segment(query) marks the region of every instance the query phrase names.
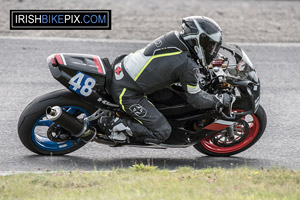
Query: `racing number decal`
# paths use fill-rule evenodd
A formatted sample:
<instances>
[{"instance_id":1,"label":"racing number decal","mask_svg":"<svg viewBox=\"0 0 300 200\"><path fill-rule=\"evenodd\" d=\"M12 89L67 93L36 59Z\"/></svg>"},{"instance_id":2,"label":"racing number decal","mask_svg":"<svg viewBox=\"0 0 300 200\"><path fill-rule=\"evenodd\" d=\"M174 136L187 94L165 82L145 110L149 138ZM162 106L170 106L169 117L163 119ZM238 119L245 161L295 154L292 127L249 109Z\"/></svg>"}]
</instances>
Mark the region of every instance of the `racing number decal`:
<instances>
[{"instance_id":1,"label":"racing number decal","mask_svg":"<svg viewBox=\"0 0 300 200\"><path fill-rule=\"evenodd\" d=\"M79 71L78 71L76 75L71 78L69 82L70 86L69 89L70 89L75 92L82 95L83 96L87 97L92 93L92 89L95 85L96 84L96 80L93 78Z\"/></svg>"}]
</instances>

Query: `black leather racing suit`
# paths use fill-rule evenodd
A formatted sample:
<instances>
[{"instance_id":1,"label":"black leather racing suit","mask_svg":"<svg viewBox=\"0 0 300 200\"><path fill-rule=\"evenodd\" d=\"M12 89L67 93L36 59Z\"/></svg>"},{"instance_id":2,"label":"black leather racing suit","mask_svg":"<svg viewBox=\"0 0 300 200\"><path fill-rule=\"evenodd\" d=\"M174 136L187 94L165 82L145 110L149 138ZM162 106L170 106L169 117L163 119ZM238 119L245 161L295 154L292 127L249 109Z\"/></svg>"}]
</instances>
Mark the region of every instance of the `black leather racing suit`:
<instances>
[{"instance_id":1,"label":"black leather racing suit","mask_svg":"<svg viewBox=\"0 0 300 200\"><path fill-rule=\"evenodd\" d=\"M171 126L163 115L147 100L146 95L167 87L173 83L180 82L186 93L187 97L187 101L195 107L201 109L214 107L216 100L214 96L205 92L200 89L197 79L199 71L199 67L189 56L189 50L182 41L177 31L172 31L160 37L149 44L146 47L128 55L124 59L118 63L114 63L114 74L110 90L115 101L119 103L123 110L134 118L126 118L122 119L125 125L129 126L135 137L140 139L140 141L152 141L163 142L171 135Z\"/></svg>"}]
</instances>

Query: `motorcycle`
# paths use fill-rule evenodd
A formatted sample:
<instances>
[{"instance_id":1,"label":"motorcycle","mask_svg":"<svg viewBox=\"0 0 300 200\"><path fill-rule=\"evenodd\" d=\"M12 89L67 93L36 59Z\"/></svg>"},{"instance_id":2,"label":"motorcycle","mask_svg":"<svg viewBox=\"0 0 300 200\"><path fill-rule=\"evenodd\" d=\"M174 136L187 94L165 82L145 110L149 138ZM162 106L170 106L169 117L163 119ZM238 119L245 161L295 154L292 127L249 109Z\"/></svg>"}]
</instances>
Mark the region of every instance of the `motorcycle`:
<instances>
[{"instance_id":1,"label":"motorcycle","mask_svg":"<svg viewBox=\"0 0 300 200\"><path fill-rule=\"evenodd\" d=\"M119 117L128 116L118 104L114 102L108 90L114 70L108 59L94 55L67 53L59 53L49 56L47 60L52 76L67 88L51 92L34 99L24 110L20 116L18 123L18 135L24 146L34 153L45 155L61 155L73 152L85 145L86 141L79 137L85 134L94 134L92 141L116 147L123 147L121 146L165 149L170 148L183 148L194 146L199 152L211 156L230 156L246 150L258 141L263 134L267 123L267 117L263 108L260 104L260 82L256 71L246 53L237 45L222 45L221 49L229 56L219 55L208 67L200 67L202 76L198 77L202 89L212 94L221 94L225 92L232 96L232 100L228 108L220 107L213 109L200 110L193 107L186 102L185 95L180 83L175 84L147 96L147 97L167 119L172 127L172 134L163 144L146 144L136 142L135 138L130 136L127 142L120 144L113 141L99 128L98 121L102 112L109 110ZM124 56L117 57L113 63L118 63Z\"/></svg>"}]
</instances>

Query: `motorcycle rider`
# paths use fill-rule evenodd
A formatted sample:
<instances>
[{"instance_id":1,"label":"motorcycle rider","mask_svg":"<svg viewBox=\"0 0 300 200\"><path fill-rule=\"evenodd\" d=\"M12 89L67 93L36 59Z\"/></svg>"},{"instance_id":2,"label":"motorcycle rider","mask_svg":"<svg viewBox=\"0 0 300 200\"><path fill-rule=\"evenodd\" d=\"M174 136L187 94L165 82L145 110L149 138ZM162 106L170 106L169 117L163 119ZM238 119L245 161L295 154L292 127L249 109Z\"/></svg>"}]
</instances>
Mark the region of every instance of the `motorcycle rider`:
<instances>
[{"instance_id":1,"label":"motorcycle rider","mask_svg":"<svg viewBox=\"0 0 300 200\"><path fill-rule=\"evenodd\" d=\"M99 120L99 124L102 130L108 134L110 138L117 143L124 143L128 135L133 136L140 142L158 144L167 140L171 133L171 127L167 120L152 103L147 100L147 95L164 88L179 81L186 93L187 102L199 109L203 109L214 108L217 103L227 107L231 99L227 93L219 96L215 96L204 91L200 88L198 79L200 74L199 67L204 67L210 64L217 55L222 42L222 33L221 29L216 22L207 17L199 16L186 17L182 21L182 32L172 31L156 39L145 47L118 60L113 63L113 70L114 74L111 83L110 92L116 102L118 102L123 110L131 116L131 118L124 118L114 117L112 113L104 112Z\"/></svg>"}]
</instances>

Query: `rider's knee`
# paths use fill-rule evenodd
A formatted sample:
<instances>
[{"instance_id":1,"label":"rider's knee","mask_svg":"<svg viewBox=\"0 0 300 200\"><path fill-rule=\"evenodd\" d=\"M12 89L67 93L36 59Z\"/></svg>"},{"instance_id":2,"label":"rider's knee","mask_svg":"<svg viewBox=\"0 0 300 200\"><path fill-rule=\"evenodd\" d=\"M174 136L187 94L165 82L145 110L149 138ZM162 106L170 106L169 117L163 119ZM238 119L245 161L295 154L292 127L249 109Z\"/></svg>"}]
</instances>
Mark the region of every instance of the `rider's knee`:
<instances>
[{"instance_id":1,"label":"rider's knee","mask_svg":"<svg viewBox=\"0 0 300 200\"><path fill-rule=\"evenodd\" d=\"M157 139L163 142L167 140L170 136L172 131L171 125L168 123L166 123L162 125L157 129L157 133L159 134L156 135Z\"/></svg>"}]
</instances>

